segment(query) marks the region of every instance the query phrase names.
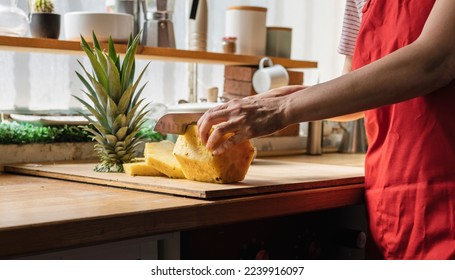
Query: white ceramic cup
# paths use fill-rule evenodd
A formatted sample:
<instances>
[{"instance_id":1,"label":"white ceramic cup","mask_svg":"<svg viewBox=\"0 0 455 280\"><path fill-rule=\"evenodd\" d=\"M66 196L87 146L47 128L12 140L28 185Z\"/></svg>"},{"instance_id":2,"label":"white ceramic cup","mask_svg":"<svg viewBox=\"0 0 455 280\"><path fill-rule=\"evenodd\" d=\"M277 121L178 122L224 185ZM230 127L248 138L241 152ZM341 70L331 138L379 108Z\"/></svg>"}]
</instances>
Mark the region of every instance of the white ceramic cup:
<instances>
[{"instance_id":1,"label":"white ceramic cup","mask_svg":"<svg viewBox=\"0 0 455 280\"><path fill-rule=\"evenodd\" d=\"M289 83L289 76L287 70L281 65L273 65L272 61L269 57L265 57L260 60L259 69L254 73L252 82L254 90L258 93L262 93L275 88L288 85ZM264 67L267 61L268 67Z\"/></svg>"}]
</instances>

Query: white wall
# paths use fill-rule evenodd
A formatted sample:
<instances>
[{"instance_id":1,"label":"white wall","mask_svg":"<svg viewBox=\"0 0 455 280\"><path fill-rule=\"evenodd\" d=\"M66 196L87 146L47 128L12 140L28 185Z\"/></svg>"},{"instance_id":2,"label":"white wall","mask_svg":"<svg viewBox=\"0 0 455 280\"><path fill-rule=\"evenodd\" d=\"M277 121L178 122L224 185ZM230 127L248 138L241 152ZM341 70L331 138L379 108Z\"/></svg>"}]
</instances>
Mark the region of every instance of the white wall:
<instances>
[{"instance_id":1,"label":"white wall","mask_svg":"<svg viewBox=\"0 0 455 280\"><path fill-rule=\"evenodd\" d=\"M317 80L324 81L334 78L341 72L342 57L335 52L340 34L344 2L340 0L208 0L209 12L209 32L208 51L221 51L221 41L224 31L225 10L228 5L250 5L268 7L267 25L293 27L292 59L310 60L319 62L319 69L306 71L306 84L314 84ZM80 88L82 87L74 72L79 69L77 58L87 64L86 59L82 56L57 55L32 53L19 53L8 51L0 51L1 64L0 71L0 110L9 110L22 107L34 110L65 109L80 106L71 95L81 96ZM149 81L144 94L151 102L173 103L180 99L187 99L187 64L152 61L143 81ZM175 0L174 22L177 48L186 48L186 37L189 0ZM104 0L75 0L67 1L59 0L56 5L58 13L80 10L102 11L104 7ZM223 87L223 66L201 65L199 69L200 79L199 93L203 92L203 85ZM138 61L138 68L143 68L148 61ZM63 32L60 38L65 38Z\"/></svg>"}]
</instances>

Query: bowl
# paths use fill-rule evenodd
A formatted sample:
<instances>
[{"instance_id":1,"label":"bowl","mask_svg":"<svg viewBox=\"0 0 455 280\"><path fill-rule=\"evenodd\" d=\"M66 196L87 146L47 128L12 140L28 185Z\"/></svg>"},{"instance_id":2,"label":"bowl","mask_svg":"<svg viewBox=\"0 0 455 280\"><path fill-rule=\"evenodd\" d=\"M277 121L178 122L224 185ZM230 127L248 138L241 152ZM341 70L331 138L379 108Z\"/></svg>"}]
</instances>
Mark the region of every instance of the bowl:
<instances>
[{"instance_id":1,"label":"bowl","mask_svg":"<svg viewBox=\"0 0 455 280\"><path fill-rule=\"evenodd\" d=\"M64 14L64 28L66 40L75 41L80 41L81 34L87 42L93 42L92 33L94 31L99 42L107 42L110 35L115 43L126 43L133 32L134 20L132 15L124 13L114 13L92 12L70 12Z\"/></svg>"}]
</instances>

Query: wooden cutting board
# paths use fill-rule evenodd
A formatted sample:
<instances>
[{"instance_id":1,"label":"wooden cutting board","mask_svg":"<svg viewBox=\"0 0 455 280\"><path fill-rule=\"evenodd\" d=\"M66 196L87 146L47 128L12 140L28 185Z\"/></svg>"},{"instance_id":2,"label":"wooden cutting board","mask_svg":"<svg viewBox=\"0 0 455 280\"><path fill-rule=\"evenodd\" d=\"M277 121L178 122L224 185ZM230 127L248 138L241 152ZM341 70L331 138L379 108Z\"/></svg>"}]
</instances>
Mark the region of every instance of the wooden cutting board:
<instances>
[{"instance_id":1,"label":"wooden cutting board","mask_svg":"<svg viewBox=\"0 0 455 280\"><path fill-rule=\"evenodd\" d=\"M364 171L362 167L340 166L309 163L278 161L270 159L255 159L248 172L244 181L232 184L221 184L207 183L181 179L171 179L163 177L131 176L121 173L100 173L93 171L95 162L80 162L76 161L48 163L24 164L9 165L4 167L6 172L31 175L97 184L107 186L162 193L208 199L286 191L303 189L329 187L349 184L360 183L364 182Z\"/></svg>"}]
</instances>

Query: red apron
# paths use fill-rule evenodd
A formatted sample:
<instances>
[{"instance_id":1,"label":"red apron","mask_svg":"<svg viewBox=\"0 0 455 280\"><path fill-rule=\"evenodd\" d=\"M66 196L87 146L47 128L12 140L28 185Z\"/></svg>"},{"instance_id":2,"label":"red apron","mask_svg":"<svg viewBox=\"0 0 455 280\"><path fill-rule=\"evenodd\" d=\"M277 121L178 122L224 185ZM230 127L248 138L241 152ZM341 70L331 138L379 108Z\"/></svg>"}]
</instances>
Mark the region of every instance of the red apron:
<instances>
[{"instance_id":1,"label":"red apron","mask_svg":"<svg viewBox=\"0 0 455 280\"><path fill-rule=\"evenodd\" d=\"M365 121L369 145L365 164L366 184L366 200L371 233L375 241L386 259L455 259L455 82L428 95L365 112ZM419 36L436 0L370 0L365 4L363 17L353 60L353 69L359 68L415 41Z\"/></svg>"}]
</instances>

